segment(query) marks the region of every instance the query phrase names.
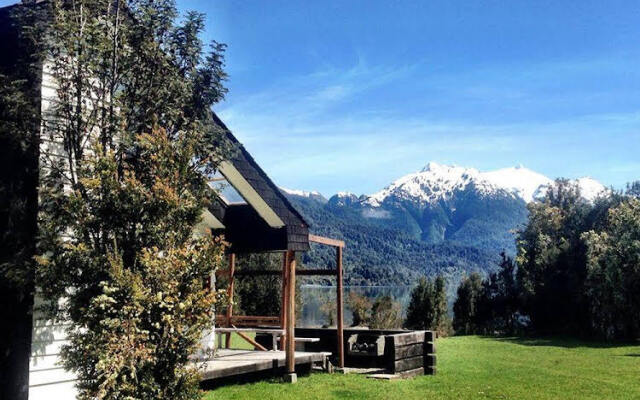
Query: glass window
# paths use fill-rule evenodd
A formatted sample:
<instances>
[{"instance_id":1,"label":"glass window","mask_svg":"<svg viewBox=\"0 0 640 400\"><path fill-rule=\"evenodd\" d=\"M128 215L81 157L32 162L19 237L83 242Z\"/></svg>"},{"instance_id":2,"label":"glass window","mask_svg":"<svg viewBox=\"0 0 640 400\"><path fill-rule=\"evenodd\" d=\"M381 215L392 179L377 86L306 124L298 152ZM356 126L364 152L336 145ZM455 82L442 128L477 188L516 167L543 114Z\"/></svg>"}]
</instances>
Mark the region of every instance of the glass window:
<instances>
[{"instance_id":1,"label":"glass window","mask_svg":"<svg viewBox=\"0 0 640 400\"><path fill-rule=\"evenodd\" d=\"M217 172L214 176L210 177L209 186L215 190L223 201L228 205L235 204L248 204L245 200L227 180L223 175Z\"/></svg>"}]
</instances>

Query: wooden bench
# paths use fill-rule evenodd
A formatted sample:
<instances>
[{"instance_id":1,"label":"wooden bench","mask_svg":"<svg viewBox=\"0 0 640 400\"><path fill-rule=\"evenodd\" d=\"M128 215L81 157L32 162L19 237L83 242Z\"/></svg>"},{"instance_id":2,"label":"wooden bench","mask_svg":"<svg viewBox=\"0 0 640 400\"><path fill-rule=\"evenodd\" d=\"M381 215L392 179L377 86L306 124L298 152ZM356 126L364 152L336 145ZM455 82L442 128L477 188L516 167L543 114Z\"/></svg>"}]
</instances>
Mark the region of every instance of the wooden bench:
<instances>
[{"instance_id":1,"label":"wooden bench","mask_svg":"<svg viewBox=\"0 0 640 400\"><path fill-rule=\"evenodd\" d=\"M282 329L260 328L241 328L233 327L229 328L225 327L216 327L215 330L216 334L225 334L236 333L255 347L261 350L266 351L267 349L262 346L249 337L241 333L243 332L262 333L272 335L272 340L273 350L277 350L277 346L278 338L280 338L284 335L285 331Z\"/></svg>"}]
</instances>

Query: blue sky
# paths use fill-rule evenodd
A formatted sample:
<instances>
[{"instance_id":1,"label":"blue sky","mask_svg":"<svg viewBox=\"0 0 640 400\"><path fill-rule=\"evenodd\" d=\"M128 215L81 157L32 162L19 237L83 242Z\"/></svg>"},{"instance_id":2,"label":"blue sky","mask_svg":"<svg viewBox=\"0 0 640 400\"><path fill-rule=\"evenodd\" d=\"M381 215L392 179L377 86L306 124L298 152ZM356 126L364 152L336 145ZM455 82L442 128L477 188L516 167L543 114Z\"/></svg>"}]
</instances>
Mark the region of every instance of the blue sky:
<instances>
[{"instance_id":1,"label":"blue sky","mask_svg":"<svg viewBox=\"0 0 640 400\"><path fill-rule=\"evenodd\" d=\"M451 1L286 1L178 0L180 10L194 9L208 14L206 38L228 43L227 66L230 92L225 102L214 108L278 185L292 188L321 191L326 196L341 190L363 193L373 193L401 175L418 170L430 160L487 170L520 164L552 177L592 176L607 185L621 187L628 181L640 178L640 1Z\"/></svg>"},{"instance_id":2,"label":"blue sky","mask_svg":"<svg viewBox=\"0 0 640 400\"><path fill-rule=\"evenodd\" d=\"M640 2L591 1L366 1L267 1L179 1L180 8L201 10L209 15L207 35L228 44L229 97L215 109L278 184L288 187L319 191L328 195L342 189L364 194L374 192L400 176L419 169L430 160L474 167L485 170L520 164L550 176L578 177L588 175L616 188L640 176Z\"/></svg>"}]
</instances>

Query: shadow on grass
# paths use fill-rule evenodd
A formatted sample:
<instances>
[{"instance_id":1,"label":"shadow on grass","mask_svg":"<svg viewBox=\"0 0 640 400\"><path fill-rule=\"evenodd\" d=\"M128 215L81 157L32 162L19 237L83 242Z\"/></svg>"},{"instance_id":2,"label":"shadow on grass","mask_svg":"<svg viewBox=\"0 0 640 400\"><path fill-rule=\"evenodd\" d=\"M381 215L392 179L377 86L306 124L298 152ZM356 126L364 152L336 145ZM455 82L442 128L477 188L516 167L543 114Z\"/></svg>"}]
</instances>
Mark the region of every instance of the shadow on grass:
<instances>
[{"instance_id":1,"label":"shadow on grass","mask_svg":"<svg viewBox=\"0 0 640 400\"><path fill-rule=\"evenodd\" d=\"M512 343L525 346L542 346L551 347L574 348L604 348L627 347L636 346L640 345L640 342L607 342L590 340L586 340L564 337L484 337L500 341ZM640 356L639 354L635 356Z\"/></svg>"}]
</instances>

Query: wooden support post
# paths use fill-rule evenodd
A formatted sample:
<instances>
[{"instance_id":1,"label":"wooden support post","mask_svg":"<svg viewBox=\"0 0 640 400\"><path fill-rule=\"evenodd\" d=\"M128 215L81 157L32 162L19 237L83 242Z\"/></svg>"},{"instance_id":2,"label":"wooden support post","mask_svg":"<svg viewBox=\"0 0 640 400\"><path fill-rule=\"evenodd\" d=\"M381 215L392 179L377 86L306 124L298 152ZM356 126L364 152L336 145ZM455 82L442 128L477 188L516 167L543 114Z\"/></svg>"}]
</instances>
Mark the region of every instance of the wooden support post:
<instances>
[{"instance_id":1,"label":"wooden support post","mask_svg":"<svg viewBox=\"0 0 640 400\"><path fill-rule=\"evenodd\" d=\"M339 360L339 367L344 369L344 351L343 320L343 278L342 257L343 259L342 251L342 247L336 247L337 291L337 341Z\"/></svg>"},{"instance_id":2,"label":"wooden support post","mask_svg":"<svg viewBox=\"0 0 640 400\"><path fill-rule=\"evenodd\" d=\"M286 362L287 372L290 374L295 374L295 281L295 267L296 263L295 256L295 252L288 250L286 257L288 277L287 282L287 302L286 325Z\"/></svg>"},{"instance_id":3,"label":"wooden support post","mask_svg":"<svg viewBox=\"0 0 640 400\"><path fill-rule=\"evenodd\" d=\"M234 283L235 261L235 254L229 254L229 281L228 292L229 304L227 308L227 327L232 327L233 302L232 304L234 293ZM231 344L231 333L226 333L226 348L230 348Z\"/></svg>"},{"instance_id":4,"label":"wooden support post","mask_svg":"<svg viewBox=\"0 0 640 400\"><path fill-rule=\"evenodd\" d=\"M287 322L287 308L288 286L288 273L287 252L283 252L282 259L282 282L281 305L281 314L280 312L281 328L286 331ZM286 340L284 339L286 336L286 332L280 340L280 350L285 350L286 346Z\"/></svg>"}]
</instances>

